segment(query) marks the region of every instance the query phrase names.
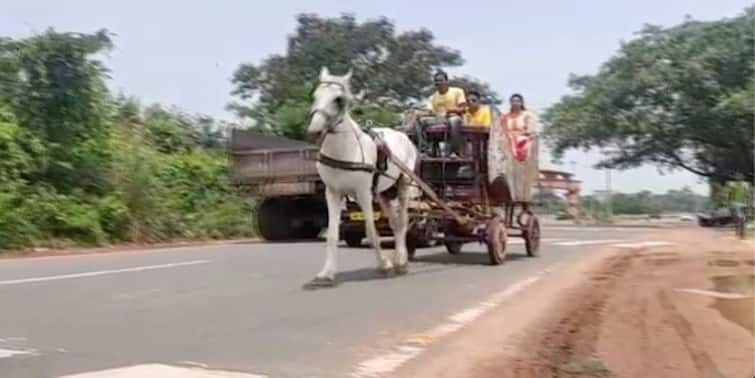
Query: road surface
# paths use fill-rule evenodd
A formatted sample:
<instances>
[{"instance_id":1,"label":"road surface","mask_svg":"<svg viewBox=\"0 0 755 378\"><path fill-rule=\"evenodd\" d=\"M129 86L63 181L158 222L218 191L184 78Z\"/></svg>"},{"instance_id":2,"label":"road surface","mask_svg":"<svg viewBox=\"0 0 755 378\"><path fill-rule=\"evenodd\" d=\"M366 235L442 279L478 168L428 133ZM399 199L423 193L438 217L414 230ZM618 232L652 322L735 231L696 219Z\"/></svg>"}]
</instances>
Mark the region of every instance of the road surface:
<instances>
[{"instance_id":1,"label":"road surface","mask_svg":"<svg viewBox=\"0 0 755 378\"><path fill-rule=\"evenodd\" d=\"M171 366L198 367L244 373L238 377L350 377L375 375L385 366L364 366L413 334L441 325L455 314L461 314L494 293L501 293L550 267L559 266L606 247L659 239L640 229L589 229L553 227L543 229L542 255L537 258L527 258L520 240L511 240L509 258L503 266L488 266L483 245L468 245L461 256L450 256L441 248L420 250L408 276L384 279L373 273L374 257L372 250L340 248L338 286L332 289L308 291L301 288L320 269L324 256L324 243L264 244L236 244L89 255L0 260L0 378L17 378L146 376L148 369L168 371ZM188 372L175 375L189 377Z\"/></svg>"}]
</instances>

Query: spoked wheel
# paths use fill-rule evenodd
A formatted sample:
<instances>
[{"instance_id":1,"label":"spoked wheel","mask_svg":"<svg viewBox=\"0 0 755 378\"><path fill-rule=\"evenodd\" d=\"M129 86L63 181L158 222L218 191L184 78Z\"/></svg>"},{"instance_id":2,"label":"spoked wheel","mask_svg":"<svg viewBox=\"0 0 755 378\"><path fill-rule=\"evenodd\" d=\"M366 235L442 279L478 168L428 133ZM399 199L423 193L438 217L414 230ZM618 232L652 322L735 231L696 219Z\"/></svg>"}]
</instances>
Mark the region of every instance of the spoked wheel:
<instances>
[{"instance_id":1,"label":"spoked wheel","mask_svg":"<svg viewBox=\"0 0 755 378\"><path fill-rule=\"evenodd\" d=\"M454 241L448 241L444 243L447 251L451 254L454 255L458 254L462 251L463 243Z\"/></svg>"},{"instance_id":2,"label":"spoked wheel","mask_svg":"<svg viewBox=\"0 0 755 378\"><path fill-rule=\"evenodd\" d=\"M533 257L539 256L540 240L540 230L539 221L537 217L533 215L529 215L526 227L523 234L525 241L525 246L528 256Z\"/></svg>"},{"instance_id":3,"label":"spoked wheel","mask_svg":"<svg viewBox=\"0 0 755 378\"><path fill-rule=\"evenodd\" d=\"M504 262L507 250L506 246L507 240L507 230L504 222L502 218L497 216L488 222L486 230L486 243L491 264L494 265L499 265Z\"/></svg>"}]
</instances>

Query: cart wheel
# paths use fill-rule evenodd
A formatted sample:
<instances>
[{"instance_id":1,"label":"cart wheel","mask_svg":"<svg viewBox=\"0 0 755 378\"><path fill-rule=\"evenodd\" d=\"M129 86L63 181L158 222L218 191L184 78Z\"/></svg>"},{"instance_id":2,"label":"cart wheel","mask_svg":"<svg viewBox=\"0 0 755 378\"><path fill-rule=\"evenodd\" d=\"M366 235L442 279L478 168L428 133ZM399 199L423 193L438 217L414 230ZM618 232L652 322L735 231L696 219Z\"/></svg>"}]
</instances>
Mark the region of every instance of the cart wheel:
<instances>
[{"instance_id":1,"label":"cart wheel","mask_svg":"<svg viewBox=\"0 0 755 378\"><path fill-rule=\"evenodd\" d=\"M447 251L451 254L454 255L459 254L461 251L464 243L458 242L449 241L444 243Z\"/></svg>"},{"instance_id":2,"label":"cart wheel","mask_svg":"<svg viewBox=\"0 0 755 378\"><path fill-rule=\"evenodd\" d=\"M364 236L362 233L358 232L348 232L343 235L343 239L344 239L348 247L353 248L361 247Z\"/></svg>"},{"instance_id":3,"label":"cart wheel","mask_svg":"<svg viewBox=\"0 0 755 378\"><path fill-rule=\"evenodd\" d=\"M540 229L538 217L531 215L528 220L526 229L525 229L523 234L525 241L525 246L528 256L533 257L539 256L540 240Z\"/></svg>"},{"instance_id":4,"label":"cart wheel","mask_svg":"<svg viewBox=\"0 0 755 378\"><path fill-rule=\"evenodd\" d=\"M507 243L507 231L505 224L501 218L497 216L488 222L486 230L486 243L490 260L492 265L499 265L503 263L505 259Z\"/></svg>"}]
</instances>

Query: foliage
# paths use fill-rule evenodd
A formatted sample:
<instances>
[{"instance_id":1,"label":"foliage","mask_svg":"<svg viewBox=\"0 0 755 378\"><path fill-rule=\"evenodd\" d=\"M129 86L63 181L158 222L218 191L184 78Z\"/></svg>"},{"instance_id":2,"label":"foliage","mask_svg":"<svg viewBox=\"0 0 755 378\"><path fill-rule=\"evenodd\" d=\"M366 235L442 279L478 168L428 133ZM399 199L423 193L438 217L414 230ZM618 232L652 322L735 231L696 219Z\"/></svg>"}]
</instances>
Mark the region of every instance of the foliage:
<instances>
[{"instance_id":1,"label":"foliage","mask_svg":"<svg viewBox=\"0 0 755 378\"><path fill-rule=\"evenodd\" d=\"M567 207L567 201L562 197L558 195L552 190L542 189L542 190L535 192L532 199L533 203L537 204L546 213L553 214L561 211L565 211Z\"/></svg>"},{"instance_id":2,"label":"foliage","mask_svg":"<svg viewBox=\"0 0 755 378\"><path fill-rule=\"evenodd\" d=\"M23 129L24 137L39 139L44 145L44 152L34 157L43 163L36 172L30 173L34 180L48 184L63 192L81 189L88 192L103 191L106 184L100 180L107 166L109 152L106 140L109 126L107 119L110 103L104 80L106 70L100 61L92 58L97 54L107 51L112 45L107 30L101 30L94 34L62 33L49 30L44 33L24 40L16 41L5 40L0 46L0 64L3 68L3 88L19 126Z\"/></svg>"},{"instance_id":3,"label":"foliage","mask_svg":"<svg viewBox=\"0 0 755 378\"><path fill-rule=\"evenodd\" d=\"M288 47L285 55L272 55L257 65L245 63L239 66L232 79L235 88L232 93L241 101L228 105L236 114L254 120L257 128L295 139L303 138L305 124L309 113L310 95L318 78L321 67L326 66L335 74L342 74L353 69L353 92L362 94L356 117L362 124L369 119L378 124L392 126L398 122L400 113L411 103L419 103L432 93L432 75L437 69L462 65L463 61L459 52L436 44L433 34L426 29L396 33L393 23L384 18L359 22L352 16L346 15L336 18L324 18L310 14L298 15L296 31L288 38ZM488 86L472 78L457 78L466 84L472 84L486 93L495 94Z\"/></svg>"},{"instance_id":4,"label":"foliage","mask_svg":"<svg viewBox=\"0 0 755 378\"><path fill-rule=\"evenodd\" d=\"M753 73L755 7L750 7L739 17L711 22L688 21L670 28L646 26L636 39L622 45L620 52L604 64L595 76L573 76L568 83L575 92L546 111L544 118L549 126L546 132L555 154L558 158L567 150L575 148L588 149L595 147L611 149L598 167L628 168L651 162L666 167L684 169L717 182L740 180L753 181L753 162L751 158L753 149L754 100Z\"/></svg>"},{"instance_id":5,"label":"foliage","mask_svg":"<svg viewBox=\"0 0 755 378\"><path fill-rule=\"evenodd\" d=\"M497 92L491 88L489 84L472 77L466 76L460 77L451 77L450 84L459 87L463 88L468 91L473 90L480 92L482 98L481 99L483 103L493 105L499 105L503 102Z\"/></svg>"},{"instance_id":6,"label":"foliage","mask_svg":"<svg viewBox=\"0 0 755 378\"><path fill-rule=\"evenodd\" d=\"M686 187L681 190L671 190L663 194L655 194L648 191L643 191L631 194L627 193L613 193L610 198L611 213L619 215L632 215L649 214L672 213L692 213L701 211L708 207L709 200L704 196L693 193L690 188ZM599 215L606 212L608 207L607 200L604 195L587 195L582 197L582 207L585 211L594 215Z\"/></svg>"},{"instance_id":7,"label":"foliage","mask_svg":"<svg viewBox=\"0 0 755 378\"><path fill-rule=\"evenodd\" d=\"M95 57L113 46L106 31L90 34L48 32L21 40L0 39L0 251L46 245L99 245L116 242L150 242L184 238L217 238L249 235L252 229L250 207L229 183L228 164L221 151L224 146L224 125L207 116L186 114L178 110L155 105L144 108L138 100L121 95L113 100L104 83L108 70Z\"/></svg>"},{"instance_id":8,"label":"foliage","mask_svg":"<svg viewBox=\"0 0 755 378\"><path fill-rule=\"evenodd\" d=\"M729 182L724 185L715 183L711 185L711 201L714 208L727 207L734 205L744 205L753 206L753 189L752 184L740 181L738 182Z\"/></svg>"}]
</instances>

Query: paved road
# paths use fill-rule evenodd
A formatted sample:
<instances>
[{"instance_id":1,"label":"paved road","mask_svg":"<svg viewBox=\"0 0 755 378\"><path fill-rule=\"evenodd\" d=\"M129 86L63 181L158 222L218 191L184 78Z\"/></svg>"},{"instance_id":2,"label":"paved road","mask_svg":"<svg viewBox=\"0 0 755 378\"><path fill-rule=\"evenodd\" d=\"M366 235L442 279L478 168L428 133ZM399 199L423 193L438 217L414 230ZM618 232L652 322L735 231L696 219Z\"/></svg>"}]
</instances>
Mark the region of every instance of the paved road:
<instances>
[{"instance_id":1,"label":"paved road","mask_svg":"<svg viewBox=\"0 0 755 378\"><path fill-rule=\"evenodd\" d=\"M659 239L648 235L648 230L628 229L609 230L554 228L544 230L545 238L541 258L525 258L522 244L514 244L505 266L487 266L483 246L468 245L468 253L453 257L440 248L421 250L408 275L384 280L373 273L374 256L370 250L341 248L339 286L333 289L306 291L301 288L322 266L323 243L273 244L241 244L105 254L0 261L0 378L48 378L151 363L170 365L199 365L272 377L348 377L360 361L368 360L416 332L434 327L452 315L554 264L571 261L602 246Z\"/></svg>"}]
</instances>

